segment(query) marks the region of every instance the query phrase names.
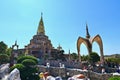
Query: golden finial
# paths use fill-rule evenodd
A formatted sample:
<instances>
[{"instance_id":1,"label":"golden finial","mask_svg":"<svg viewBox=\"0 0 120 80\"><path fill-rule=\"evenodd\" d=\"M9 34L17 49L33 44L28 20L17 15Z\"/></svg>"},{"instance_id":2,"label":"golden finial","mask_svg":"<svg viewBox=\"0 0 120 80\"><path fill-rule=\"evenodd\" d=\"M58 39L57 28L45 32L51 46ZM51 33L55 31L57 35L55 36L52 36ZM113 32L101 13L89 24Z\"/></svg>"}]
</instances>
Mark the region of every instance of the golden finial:
<instances>
[{"instance_id":1,"label":"golden finial","mask_svg":"<svg viewBox=\"0 0 120 80\"><path fill-rule=\"evenodd\" d=\"M45 34L44 25L42 17L43 13L41 11L41 17L38 27L37 33L38 35L41 34Z\"/></svg>"}]
</instances>

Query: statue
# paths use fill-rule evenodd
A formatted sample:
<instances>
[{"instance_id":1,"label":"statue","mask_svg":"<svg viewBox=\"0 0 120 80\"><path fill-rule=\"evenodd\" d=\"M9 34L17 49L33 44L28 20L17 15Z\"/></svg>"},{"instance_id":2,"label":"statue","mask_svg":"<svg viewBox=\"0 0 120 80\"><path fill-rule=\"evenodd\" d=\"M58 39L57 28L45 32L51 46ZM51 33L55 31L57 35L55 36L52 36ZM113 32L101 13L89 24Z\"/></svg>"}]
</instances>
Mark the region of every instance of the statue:
<instances>
[{"instance_id":1,"label":"statue","mask_svg":"<svg viewBox=\"0 0 120 80\"><path fill-rule=\"evenodd\" d=\"M21 80L20 75L20 73L18 69L16 67L8 76L7 80Z\"/></svg>"},{"instance_id":2,"label":"statue","mask_svg":"<svg viewBox=\"0 0 120 80\"><path fill-rule=\"evenodd\" d=\"M89 56L92 51L92 46L93 42L97 42L99 46L100 50L100 55L101 53L100 59L101 63L104 63L104 59L103 50L103 45L102 40L100 36L101 35L97 35L94 37L90 37L90 34L89 33L87 23L86 26L86 38L80 37L78 38L77 43L77 48L79 60L81 63L81 59L80 48L82 43L85 44L88 50Z\"/></svg>"}]
</instances>

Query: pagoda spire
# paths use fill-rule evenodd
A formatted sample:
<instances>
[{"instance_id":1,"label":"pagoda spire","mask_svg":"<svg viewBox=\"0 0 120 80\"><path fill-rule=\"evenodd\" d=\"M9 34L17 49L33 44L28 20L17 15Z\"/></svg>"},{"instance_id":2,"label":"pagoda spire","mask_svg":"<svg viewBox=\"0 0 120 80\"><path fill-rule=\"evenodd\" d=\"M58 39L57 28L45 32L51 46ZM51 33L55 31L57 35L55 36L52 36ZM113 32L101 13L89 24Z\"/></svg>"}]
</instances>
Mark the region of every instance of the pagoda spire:
<instances>
[{"instance_id":1,"label":"pagoda spire","mask_svg":"<svg viewBox=\"0 0 120 80\"><path fill-rule=\"evenodd\" d=\"M44 25L42 15L43 17L43 13L41 11L41 18L38 26L37 35L41 34L45 34Z\"/></svg>"},{"instance_id":2,"label":"pagoda spire","mask_svg":"<svg viewBox=\"0 0 120 80\"><path fill-rule=\"evenodd\" d=\"M15 42L15 45L17 45L17 39Z\"/></svg>"},{"instance_id":3,"label":"pagoda spire","mask_svg":"<svg viewBox=\"0 0 120 80\"><path fill-rule=\"evenodd\" d=\"M89 31L88 30L88 26L86 22L86 38L89 39L90 37Z\"/></svg>"},{"instance_id":4,"label":"pagoda spire","mask_svg":"<svg viewBox=\"0 0 120 80\"><path fill-rule=\"evenodd\" d=\"M70 51L69 49L69 62L71 60L71 56Z\"/></svg>"}]
</instances>

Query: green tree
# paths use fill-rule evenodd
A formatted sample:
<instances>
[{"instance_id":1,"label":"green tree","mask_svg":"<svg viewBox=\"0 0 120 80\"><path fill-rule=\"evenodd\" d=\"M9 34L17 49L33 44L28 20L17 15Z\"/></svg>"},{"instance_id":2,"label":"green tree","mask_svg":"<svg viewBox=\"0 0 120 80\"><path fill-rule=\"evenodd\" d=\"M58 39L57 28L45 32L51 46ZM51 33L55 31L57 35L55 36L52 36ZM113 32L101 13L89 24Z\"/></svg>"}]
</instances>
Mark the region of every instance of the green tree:
<instances>
[{"instance_id":1,"label":"green tree","mask_svg":"<svg viewBox=\"0 0 120 80\"><path fill-rule=\"evenodd\" d=\"M0 64L8 63L10 58L9 57L7 54L0 54Z\"/></svg>"},{"instance_id":2,"label":"green tree","mask_svg":"<svg viewBox=\"0 0 120 80\"><path fill-rule=\"evenodd\" d=\"M0 43L0 55L1 53L0 58L0 64L6 63L10 62L10 57L12 50L12 49L7 47L7 43L6 45L2 40Z\"/></svg>"},{"instance_id":3,"label":"green tree","mask_svg":"<svg viewBox=\"0 0 120 80\"><path fill-rule=\"evenodd\" d=\"M109 58L105 60L108 62L113 63L120 64L120 58Z\"/></svg>"},{"instance_id":4,"label":"green tree","mask_svg":"<svg viewBox=\"0 0 120 80\"><path fill-rule=\"evenodd\" d=\"M2 40L0 43L0 54L5 54L6 52L7 46Z\"/></svg>"},{"instance_id":5,"label":"green tree","mask_svg":"<svg viewBox=\"0 0 120 80\"><path fill-rule=\"evenodd\" d=\"M93 63L100 61L100 57L96 52L92 52L92 54L91 52L88 59L91 64L95 64Z\"/></svg>"},{"instance_id":6,"label":"green tree","mask_svg":"<svg viewBox=\"0 0 120 80\"><path fill-rule=\"evenodd\" d=\"M88 61L89 56L87 55L82 55L81 57L82 61Z\"/></svg>"},{"instance_id":7,"label":"green tree","mask_svg":"<svg viewBox=\"0 0 120 80\"><path fill-rule=\"evenodd\" d=\"M9 56L11 56L12 50L12 48L7 48L5 53Z\"/></svg>"},{"instance_id":8,"label":"green tree","mask_svg":"<svg viewBox=\"0 0 120 80\"><path fill-rule=\"evenodd\" d=\"M74 60L78 59L78 55L76 53L72 53L71 56L73 60Z\"/></svg>"}]
</instances>

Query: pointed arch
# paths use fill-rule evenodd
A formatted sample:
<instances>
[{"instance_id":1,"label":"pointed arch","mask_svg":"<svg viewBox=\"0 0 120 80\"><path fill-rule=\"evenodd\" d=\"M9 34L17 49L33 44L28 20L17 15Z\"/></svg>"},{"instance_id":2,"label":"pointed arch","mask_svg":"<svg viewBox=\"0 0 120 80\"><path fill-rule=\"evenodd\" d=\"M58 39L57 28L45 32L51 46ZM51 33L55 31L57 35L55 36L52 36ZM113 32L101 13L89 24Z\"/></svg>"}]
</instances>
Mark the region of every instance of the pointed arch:
<instances>
[{"instance_id":1,"label":"pointed arch","mask_svg":"<svg viewBox=\"0 0 120 80\"><path fill-rule=\"evenodd\" d=\"M92 38L91 43L96 42L97 42L98 46L99 44L100 52L100 56L101 54L100 59L102 63L104 62L103 49L103 45L102 40L100 36L101 35L96 35L96 36Z\"/></svg>"},{"instance_id":2,"label":"pointed arch","mask_svg":"<svg viewBox=\"0 0 120 80\"><path fill-rule=\"evenodd\" d=\"M18 40L16 40L14 45L12 45L12 49L14 49L16 47L18 51L19 44L18 46L17 41Z\"/></svg>"},{"instance_id":3,"label":"pointed arch","mask_svg":"<svg viewBox=\"0 0 120 80\"><path fill-rule=\"evenodd\" d=\"M80 47L82 43L86 45L85 46L88 48L86 49L90 49L88 47L88 43L87 39L80 37L79 37L77 41L77 48L79 61L81 62L81 58L80 51Z\"/></svg>"}]
</instances>

